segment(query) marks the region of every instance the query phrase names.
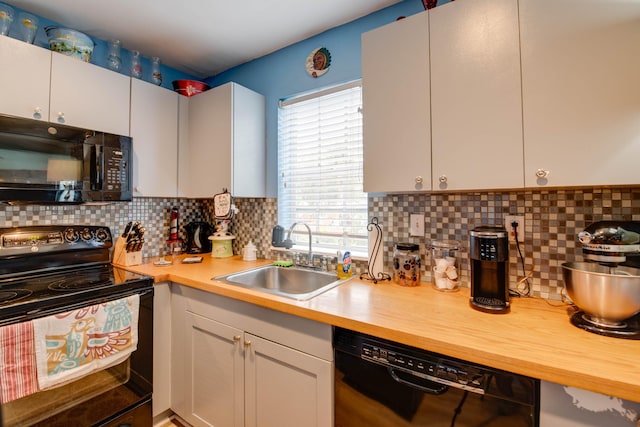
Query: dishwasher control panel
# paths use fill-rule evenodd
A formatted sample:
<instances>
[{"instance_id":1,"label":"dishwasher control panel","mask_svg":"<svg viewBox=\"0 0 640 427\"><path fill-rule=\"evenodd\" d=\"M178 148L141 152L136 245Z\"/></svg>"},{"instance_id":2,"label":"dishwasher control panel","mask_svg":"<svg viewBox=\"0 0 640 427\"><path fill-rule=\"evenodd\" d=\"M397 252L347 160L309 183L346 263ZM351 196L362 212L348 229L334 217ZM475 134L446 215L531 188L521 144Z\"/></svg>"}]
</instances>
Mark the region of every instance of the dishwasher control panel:
<instances>
[{"instance_id":1,"label":"dishwasher control panel","mask_svg":"<svg viewBox=\"0 0 640 427\"><path fill-rule=\"evenodd\" d=\"M446 361L428 354L408 354L397 350L390 346L382 346L376 343L363 342L360 356L364 359L396 369L413 374L419 377L442 384L470 391L479 394L484 394L485 390L486 374L473 366L457 364L453 361Z\"/></svg>"},{"instance_id":2,"label":"dishwasher control panel","mask_svg":"<svg viewBox=\"0 0 640 427\"><path fill-rule=\"evenodd\" d=\"M534 407L539 401L539 380L488 366L482 365L396 342L334 326L333 335L336 369L356 378L360 375L365 375L364 382L373 380L373 376L387 374L396 382L425 393L437 395L445 392L449 389L454 388L481 395L485 398L497 398ZM369 373L372 378L366 378Z\"/></svg>"}]
</instances>

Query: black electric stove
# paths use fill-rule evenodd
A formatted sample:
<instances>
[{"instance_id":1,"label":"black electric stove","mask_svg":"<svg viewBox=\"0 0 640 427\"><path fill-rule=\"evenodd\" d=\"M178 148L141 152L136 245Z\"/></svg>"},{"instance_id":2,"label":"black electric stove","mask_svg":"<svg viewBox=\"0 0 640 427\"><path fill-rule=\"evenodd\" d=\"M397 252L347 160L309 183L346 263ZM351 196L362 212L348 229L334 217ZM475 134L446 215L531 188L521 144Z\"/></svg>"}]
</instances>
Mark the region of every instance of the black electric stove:
<instances>
[{"instance_id":1,"label":"black electric stove","mask_svg":"<svg viewBox=\"0 0 640 427\"><path fill-rule=\"evenodd\" d=\"M64 311L118 297L123 295L153 287L152 278L110 265L110 249L113 245L113 239L109 228L100 226L31 226L15 228L0 228L0 325L12 323Z\"/></svg>"}]
</instances>

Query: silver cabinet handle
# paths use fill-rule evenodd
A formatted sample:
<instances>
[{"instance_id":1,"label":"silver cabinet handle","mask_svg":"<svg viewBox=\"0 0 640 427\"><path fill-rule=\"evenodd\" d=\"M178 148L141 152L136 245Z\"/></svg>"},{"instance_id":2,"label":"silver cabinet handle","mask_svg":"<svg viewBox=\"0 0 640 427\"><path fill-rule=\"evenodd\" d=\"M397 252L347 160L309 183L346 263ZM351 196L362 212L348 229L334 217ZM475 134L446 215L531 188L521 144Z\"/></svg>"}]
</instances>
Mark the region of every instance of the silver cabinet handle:
<instances>
[{"instance_id":1,"label":"silver cabinet handle","mask_svg":"<svg viewBox=\"0 0 640 427\"><path fill-rule=\"evenodd\" d=\"M64 123L65 121L64 116L64 112L58 112L57 117L58 122L60 123Z\"/></svg>"},{"instance_id":2,"label":"silver cabinet handle","mask_svg":"<svg viewBox=\"0 0 640 427\"><path fill-rule=\"evenodd\" d=\"M445 175L441 175L439 178L439 182L443 184L447 183L447 176Z\"/></svg>"},{"instance_id":3,"label":"silver cabinet handle","mask_svg":"<svg viewBox=\"0 0 640 427\"><path fill-rule=\"evenodd\" d=\"M549 174L549 171L542 169L537 169L536 173L536 177L541 179L543 178L547 178Z\"/></svg>"},{"instance_id":4,"label":"silver cabinet handle","mask_svg":"<svg viewBox=\"0 0 640 427\"><path fill-rule=\"evenodd\" d=\"M39 107L35 107L34 110L33 117L36 119L40 119L41 117L42 109Z\"/></svg>"},{"instance_id":5,"label":"silver cabinet handle","mask_svg":"<svg viewBox=\"0 0 640 427\"><path fill-rule=\"evenodd\" d=\"M416 176L415 180L416 184L422 184L423 182L423 177L421 176Z\"/></svg>"}]
</instances>

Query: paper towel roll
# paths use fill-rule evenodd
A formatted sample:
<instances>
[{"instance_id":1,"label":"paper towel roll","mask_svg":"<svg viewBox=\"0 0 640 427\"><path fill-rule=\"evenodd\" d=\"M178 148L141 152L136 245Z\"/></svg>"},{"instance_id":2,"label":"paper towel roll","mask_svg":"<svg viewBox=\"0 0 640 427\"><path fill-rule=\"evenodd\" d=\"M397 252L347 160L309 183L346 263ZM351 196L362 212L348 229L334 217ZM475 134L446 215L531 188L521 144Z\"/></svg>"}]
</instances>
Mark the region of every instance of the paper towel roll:
<instances>
[{"instance_id":1,"label":"paper towel roll","mask_svg":"<svg viewBox=\"0 0 640 427\"><path fill-rule=\"evenodd\" d=\"M382 273L384 272L383 253L382 254L383 243L382 232L378 223L377 226L369 226L368 229L369 232L368 237L368 247L369 269L369 273L375 278L380 278Z\"/></svg>"}]
</instances>

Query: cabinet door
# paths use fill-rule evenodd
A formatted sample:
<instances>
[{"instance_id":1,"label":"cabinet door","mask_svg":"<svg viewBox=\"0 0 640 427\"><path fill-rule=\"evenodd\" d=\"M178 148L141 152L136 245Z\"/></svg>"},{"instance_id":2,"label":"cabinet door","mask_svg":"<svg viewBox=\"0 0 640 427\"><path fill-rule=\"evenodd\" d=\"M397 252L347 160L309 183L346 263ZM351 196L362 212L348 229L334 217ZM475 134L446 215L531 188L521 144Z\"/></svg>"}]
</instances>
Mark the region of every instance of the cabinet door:
<instances>
[{"instance_id":1,"label":"cabinet door","mask_svg":"<svg viewBox=\"0 0 640 427\"><path fill-rule=\"evenodd\" d=\"M49 121L79 127L121 135L129 135L130 99L130 78L121 74L60 54L52 53L51 76L50 109Z\"/></svg>"},{"instance_id":2,"label":"cabinet door","mask_svg":"<svg viewBox=\"0 0 640 427\"><path fill-rule=\"evenodd\" d=\"M178 99L179 95L174 92L137 79L131 79L131 136L133 140L133 182L134 196L157 197L177 197L178 167Z\"/></svg>"},{"instance_id":3,"label":"cabinet door","mask_svg":"<svg viewBox=\"0 0 640 427\"><path fill-rule=\"evenodd\" d=\"M431 189L431 133L430 110L429 39L428 12L422 12L363 34L362 39L363 130L364 160L364 192L427 191Z\"/></svg>"},{"instance_id":4,"label":"cabinet door","mask_svg":"<svg viewBox=\"0 0 640 427\"><path fill-rule=\"evenodd\" d=\"M331 427L333 423L333 374L332 363L247 333L244 334L247 349L245 370L246 392L246 427L297 427L302 426Z\"/></svg>"},{"instance_id":5,"label":"cabinet door","mask_svg":"<svg viewBox=\"0 0 640 427\"><path fill-rule=\"evenodd\" d=\"M434 190L523 188L523 155L520 56L517 0L471 0L455 2L430 10L432 145L432 181Z\"/></svg>"},{"instance_id":6,"label":"cabinet door","mask_svg":"<svg viewBox=\"0 0 640 427\"><path fill-rule=\"evenodd\" d=\"M230 191L237 197L266 197L266 101L262 95L236 84L232 84L233 96L233 131L232 154L232 183Z\"/></svg>"},{"instance_id":7,"label":"cabinet door","mask_svg":"<svg viewBox=\"0 0 640 427\"><path fill-rule=\"evenodd\" d=\"M231 190L231 175L232 155L231 151L232 131L232 84L226 84L189 98L188 159L188 171L183 171L189 174L187 192L186 196L196 198L210 198L224 188Z\"/></svg>"},{"instance_id":8,"label":"cabinet door","mask_svg":"<svg viewBox=\"0 0 640 427\"><path fill-rule=\"evenodd\" d=\"M186 338L185 359L180 362L188 365L184 371L187 375L184 389L187 394L186 400L189 406L186 414L178 414L195 427L203 426L228 427L244 427L244 360L242 346L242 331L187 311L186 316Z\"/></svg>"},{"instance_id":9,"label":"cabinet door","mask_svg":"<svg viewBox=\"0 0 640 427\"><path fill-rule=\"evenodd\" d=\"M640 182L638 163L640 151L640 3L626 0L611 0L604 3L598 0L520 0L525 162L525 183L528 187L636 184Z\"/></svg>"},{"instance_id":10,"label":"cabinet door","mask_svg":"<svg viewBox=\"0 0 640 427\"><path fill-rule=\"evenodd\" d=\"M171 407L171 362L172 358L171 343L171 329L172 319L170 307L171 307L171 292L170 283L167 282L154 285L153 341L153 391L152 412L154 417L170 409Z\"/></svg>"},{"instance_id":11,"label":"cabinet door","mask_svg":"<svg viewBox=\"0 0 640 427\"><path fill-rule=\"evenodd\" d=\"M50 81L51 51L8 37L0 37L0 97L0 113L15 116L36 119L48 120L49 114L49 91Z\"/></svg>"},{"instance_id":12,"label":"cabinet door","mask_svg":"<svg viewBox=\"0 0 640 427\"><path fill-rule=\"evenodd\" d=\"M228 83L188 99L188 141L184 142L180 150L188 160L185 165L186 170L180 170L180 190L186 197L209 198L226 188L236 197L264 197L266 193L266 109L264 96L234 83Z\"/></svg>"}]
</instances>

